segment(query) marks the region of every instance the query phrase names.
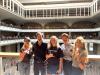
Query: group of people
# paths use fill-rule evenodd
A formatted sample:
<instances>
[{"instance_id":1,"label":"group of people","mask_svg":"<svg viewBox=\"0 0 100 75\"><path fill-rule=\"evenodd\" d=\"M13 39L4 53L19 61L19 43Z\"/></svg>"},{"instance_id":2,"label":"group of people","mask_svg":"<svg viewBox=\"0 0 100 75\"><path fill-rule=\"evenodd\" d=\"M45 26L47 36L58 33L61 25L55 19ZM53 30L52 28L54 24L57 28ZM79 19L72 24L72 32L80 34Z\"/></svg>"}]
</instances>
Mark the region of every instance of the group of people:
<instances>
[{"instance_id":1,"label":"group of people","mask_svg":"<svg viewBox=\"0 0 100 75\"><path fill-rule=\"evenodd\" d=\"M59 44L57 37L53 35L50 39L48 43L44 43L43 38L43 33L39 32L36 33L37 41L33 44L32 44L29 37L25 37L23 46L22 47L20 51L20 60L19 67L20 75L30 75L30 60L33 55L34 55L34 61L33 68L34 74L32 75L40 75L38 74L45 75L60 75L63 71L64 75L83 75L84 71L85 68L87 63L88 63L88 57L87 59L88 52L86 48L85 47L85 41L83 37L81 36L77 37L75 41L74 45L70 44L69 39L69 35L65 33L64 32L61 36L63 43L64 44L60 45Z\"/></svg>"}]
</instances>

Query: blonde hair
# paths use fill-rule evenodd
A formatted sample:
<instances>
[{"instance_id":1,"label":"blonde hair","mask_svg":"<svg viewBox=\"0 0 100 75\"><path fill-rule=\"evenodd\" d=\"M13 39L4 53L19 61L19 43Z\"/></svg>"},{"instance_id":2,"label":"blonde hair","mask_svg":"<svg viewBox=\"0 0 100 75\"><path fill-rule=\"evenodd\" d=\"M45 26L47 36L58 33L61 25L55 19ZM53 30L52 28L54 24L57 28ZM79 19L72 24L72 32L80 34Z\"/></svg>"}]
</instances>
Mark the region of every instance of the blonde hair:
<instances>
[{"instance_id":1,"label":"blonde hair","mask_svg":"<svg viewBox=\"0 0 100 75\"><path fill-rule=\"evenodd\" d=\"M77 41L79 41L82 45L82 47L78 49L77 49L75 44L75 46L72 53L72 59L75 59L72 61L76 61L80 63L80 62L83 63L88 63L88 57L87 59L88 53L88 51L85 46L85 39L81 36L80 36L76 38L75 43L76 45ZM78 52L78 50L79 50L79 51Z\"/></svg>"},{"instance_id":2,"label":"blonde hair","mask_svg":"<svg viewBox=\"0 0 100 75\"><path fill-rule=\"evenodd\" d=\"M79 42L80 40L80 44L82 44L82 49L86 49L85 44L85 40L82 36L78 36L75 41L75 47L78 40Z\"/></svg>"},{"instance_id":3,"label":"blonde hair","mask_svg":"<svg viewBox=\"0 0 100 75\"><path fill-rule=\"evenodd\" d=\"M81 53L85 53L85 55L88 55L88 51L85 46L85 39L81 36L80 36L76 38L73 51L72 56L75 57L77 49L76 46L77 41L81 41L80 42L82 45L83 46L79 49Z\"/></svg>"},{"instance_id":4,"label":"blonde hair","mask_svg":"<svg viewBox=\"0 0 100 75\"><path fill-rule=\"evenodd\" d=\"M52 46L51 39L55 39L56 43L55 42L55 47L58 47L56 48L60 47L58 41L57 42L58 38L57 37L53 35L53 36L50 37L50 40L48 44L47 48L50 48Z\"/></svg>"}]
</instances>

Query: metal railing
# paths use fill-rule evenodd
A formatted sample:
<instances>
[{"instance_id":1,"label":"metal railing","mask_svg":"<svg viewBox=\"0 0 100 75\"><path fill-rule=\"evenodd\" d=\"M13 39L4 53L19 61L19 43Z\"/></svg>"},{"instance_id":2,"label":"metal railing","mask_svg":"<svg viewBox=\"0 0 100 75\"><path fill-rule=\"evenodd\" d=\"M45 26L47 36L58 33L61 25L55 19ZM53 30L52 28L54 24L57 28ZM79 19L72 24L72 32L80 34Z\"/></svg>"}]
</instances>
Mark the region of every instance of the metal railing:
<instances>
[{"instance_id":1,"label":"metal railing","mask_svg":"<svg viewBox=\"0 0 100 75\"><path fill-rule=\"evenodd\" d=\"M19 58L18 60L19 53L4 53L0 52L0 56L1 60L0 58L0 63L2 63L1 67L2 71L2 74L0 74L1 75L20 75L19 72L18 68ZM91 60L90 61L87 66L87 67L84 71L84 75L100 75L100 55L90 55L87 57ZM31 63L31 74L29 75L33 75L33 68L34 60L32 59L30 63Z\"/></svg>"},{"instance_id":2,"label":"metal railing","mask_svg":"<svg viewBox=\"0 0 100 75\"><path fill-rule=\"evenodd\" d=\"M24 18L29 19L34 18L32 19L38 18L36 19L40 18L38 19L53 18L64 18L68 17L66 18L70 17L68 18L73 17L79 17L77 16L81 17L85 17L92 16L97 12L100 10L100 0L94 0L93 2L87 3L70 3L70 5L68 4L59 5L55 7L55 8L51 6L49 8L48 6L42 7L40 4L40 9L37 5L37 7L32 6L30 7L31 6L27 7L22 5L19 1L15 0L0 0L0 4L5 10L5 8L12 12L13 12L18 15Z\"/></svg>"}]
</instances>

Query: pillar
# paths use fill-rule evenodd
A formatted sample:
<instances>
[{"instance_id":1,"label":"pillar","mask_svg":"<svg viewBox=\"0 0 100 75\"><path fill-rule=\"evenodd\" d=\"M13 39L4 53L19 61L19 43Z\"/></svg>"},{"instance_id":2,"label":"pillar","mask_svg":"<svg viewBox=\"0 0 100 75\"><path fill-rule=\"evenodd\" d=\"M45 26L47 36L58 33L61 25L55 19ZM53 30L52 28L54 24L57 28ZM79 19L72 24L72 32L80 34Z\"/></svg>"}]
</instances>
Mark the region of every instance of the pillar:
<instances>
[{"instance_id":1,"label":"pillar","mask_svg":"<svg viewBox=\"0 0 100 75\"><path fill-rule=\"evenodd\" d=\"M3 75L3 68L2 61L2 57L0 57L0 75ZM1 45L0 47L0 53L1 51Z\"/></svg>"},{"instance_id":2,"label":"pillar","mask_svg":"<svg viewBox=\"0 0 100 75\"><path fill-rule=\"evenodd\" d=\"M21 51L20 50L20 43L18 43L17 46L17 52Z\"/></svg>"}]
</instances>

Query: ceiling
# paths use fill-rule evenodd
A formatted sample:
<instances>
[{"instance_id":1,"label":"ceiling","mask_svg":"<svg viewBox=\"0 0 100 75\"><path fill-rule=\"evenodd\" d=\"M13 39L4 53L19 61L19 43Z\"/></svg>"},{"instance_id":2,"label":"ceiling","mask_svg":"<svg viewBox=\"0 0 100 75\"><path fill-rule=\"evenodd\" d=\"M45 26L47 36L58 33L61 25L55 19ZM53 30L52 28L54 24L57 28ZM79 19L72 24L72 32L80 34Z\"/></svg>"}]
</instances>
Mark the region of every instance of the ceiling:
<instances>
[{"instance_id":1,"label":"ceiling","mask_svg":"<svg viewBox=\"0 0 100 75\"><path fill-rule=\"evenodd\" d=\"M24 5L41 5L54 4L59 4L72 3L79 3L83 2L81 3L86 2L92 2L94 0L17 0L19 1Z\"/></svg>"}]
</instances>

